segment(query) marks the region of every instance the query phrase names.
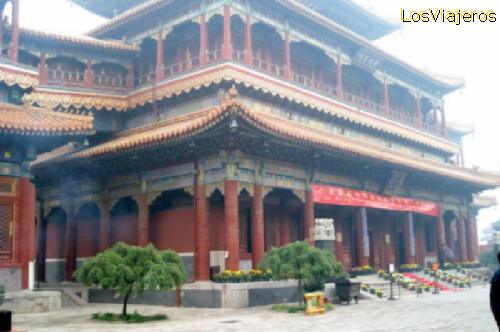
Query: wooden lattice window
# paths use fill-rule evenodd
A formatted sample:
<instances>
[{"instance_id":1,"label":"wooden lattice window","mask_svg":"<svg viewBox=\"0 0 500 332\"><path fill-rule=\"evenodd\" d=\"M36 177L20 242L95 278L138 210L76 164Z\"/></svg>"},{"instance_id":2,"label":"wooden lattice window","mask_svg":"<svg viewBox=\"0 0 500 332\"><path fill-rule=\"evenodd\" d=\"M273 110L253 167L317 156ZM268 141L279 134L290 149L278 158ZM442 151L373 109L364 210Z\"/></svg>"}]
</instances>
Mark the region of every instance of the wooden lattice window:
<instances>
[{"instance_id":1,"label":"wooden lattice window","mask_svg":"<svg viewBox=\"0 0 500 332\"><path fill-rule=\"evenodd\" d=\"M0 202L0 260L10 260L12 256L12 247L13 213L13 203L9 202Z\"/></svg>"},{"instance_id":2,"label":"wooden lattice window","mask_svg":"<svg viewBox=\"0 0 500 332\"><path fill-rule=\"evenodd\" d=\"M13 183L9 182L0 182L0 194L4 194L9 195L13 194L14 190L13 189Z\"/></svg>"}]
</instances>

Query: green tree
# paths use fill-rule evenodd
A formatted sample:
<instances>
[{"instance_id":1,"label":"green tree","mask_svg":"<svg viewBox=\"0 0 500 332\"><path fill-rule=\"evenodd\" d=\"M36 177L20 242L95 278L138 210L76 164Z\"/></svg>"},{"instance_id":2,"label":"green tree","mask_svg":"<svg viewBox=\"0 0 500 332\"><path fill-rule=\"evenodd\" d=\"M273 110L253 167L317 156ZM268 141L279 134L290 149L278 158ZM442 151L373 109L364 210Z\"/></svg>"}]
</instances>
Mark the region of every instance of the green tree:
<instances>
[{"instance_id":1,"label":"green tree","mask_svg":"<svg viewBox=\"0 0 500 332\"><path fill-rule=\"evenodd\" d=\"M270 270L274 280L293 279L298 281L299 299L301 305L303 302L303 289L305 283L313 283L324 284L325 280L330 277L336 278L341 276L342 270L342 266L336 259L331 252L310 246L307 241L298 241L280 248L274 248L267 252L259 266L263 270Z\"/></svg>"},{"instance_id":2,"label":"green tree","mask_svg":"<svg viewBox=\"0 0 500 332\"><path fill-rule=\"evenodd\" d=\"M0 307L3 304L5 296L5 290L4 286L0 284Z\"/></svg>"},{"instance_id":3,"label":"green tree","mask_svg":"<svg viewBox=\"0 0 500 332\"><path fill-rule=\"evenodd\" d=\"M131 246L120 242L111 248L86 261L74 274L75 279L87 286L98 285L106 289L116 289L123 297L123 303L122 316L127 318L127 302L134 291L139 297L145 289L159 290L167 290L180 286L185 282L186 276L183 264L175 252L171 251L160 252L151 244L145 247Z\"/></svg>"},{"instance_id":4,"label":"green tree","mask_svg":"<svg viewBox=\"0 0 500 332\"><path fill-rule=\"evenodd\" d=\"M497 251L493 250L489 251L487 251L480 254L479 260L482 265L488 267L489 269L493 271L497 268L498 264L497 257Z\"/></svg>"}]
</instances>

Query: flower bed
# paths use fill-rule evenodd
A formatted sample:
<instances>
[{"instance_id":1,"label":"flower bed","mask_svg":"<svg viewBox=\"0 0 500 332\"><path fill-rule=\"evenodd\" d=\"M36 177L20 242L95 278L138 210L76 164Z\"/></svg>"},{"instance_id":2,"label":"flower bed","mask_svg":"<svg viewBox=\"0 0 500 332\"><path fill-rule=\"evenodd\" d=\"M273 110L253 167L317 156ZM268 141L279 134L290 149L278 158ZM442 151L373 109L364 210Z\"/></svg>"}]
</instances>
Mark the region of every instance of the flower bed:
<instances>
[{"instance_id":1,"label":"flower bed","mask_svg":"<svg viewBox=\"0 0 500 332\"><path fill-rule=\"evenodd\" d=\"M403 264L399 266L399 270L401 273L416 272L421 271L422 269L422 267L417 264Z\"/></svg>"},{"instance_id":2,"label":"flower bed","mask_svg":"<svg viewBox=\"0 0 500 332\"><path fill-rule=\"evenodd\" d=\"M364 265L366 266L356 267L352 268L350 272L351 276L355 277L358 276L366 275L375 274L375 270L370 266L368 265Z\"/></svg>"},{"instance_id":3,"label":"flower bed","mask_svg":"<svg viewBox=\"0 0 500 332\"><path fill-rule=\"evenodd\" d=\"M227 270L219 274L214 277L214 282L219 283L235 283L250 282L269 281L272 279L271 274L269 271L256 270L244 271L239 270L235 271Z\"/></svg>"},{"instance_id":4,"label":"flower bed","mask_svg":"<svg viewBox=\"0 0 500 332\"><path fill-rule=\"evenodd\" d=\"M481 266L481 264L477 261L467 261L465 262L457 263L457 268L476 268L480 268Z\"/></svg>"}]
</instances>

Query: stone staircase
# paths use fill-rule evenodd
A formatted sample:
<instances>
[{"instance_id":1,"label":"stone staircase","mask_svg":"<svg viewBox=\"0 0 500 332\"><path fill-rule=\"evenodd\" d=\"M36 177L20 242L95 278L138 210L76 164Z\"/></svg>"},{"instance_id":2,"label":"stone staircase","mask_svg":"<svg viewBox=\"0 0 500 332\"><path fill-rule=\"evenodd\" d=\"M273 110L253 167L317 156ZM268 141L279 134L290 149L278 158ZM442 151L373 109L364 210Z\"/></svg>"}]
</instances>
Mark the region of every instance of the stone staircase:
<instances>
[{"instance_id":1,"label":"stone staircase","mask_svg":"<svg viewBox=\"0 0 500 332\"><path fill-rule=\"evenodd\" d=\"M43 290L52 291L59 291L61 294L61 308L69 307L82 306L88 304L88 289L82 285L77 283L41 283L39 287Z\"/></svg>"}]
</instances>

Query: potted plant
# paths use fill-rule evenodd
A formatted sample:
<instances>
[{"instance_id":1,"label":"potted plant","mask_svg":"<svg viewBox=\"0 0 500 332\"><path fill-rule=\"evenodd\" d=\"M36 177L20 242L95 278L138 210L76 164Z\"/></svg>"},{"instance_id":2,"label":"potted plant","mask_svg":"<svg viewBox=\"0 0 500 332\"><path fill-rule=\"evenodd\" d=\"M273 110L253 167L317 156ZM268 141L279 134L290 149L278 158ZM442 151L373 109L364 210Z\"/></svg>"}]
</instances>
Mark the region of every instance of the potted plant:
<instances>
[{"instance_id":1,"label":"potted plant","mask_svg":"<svg viewBox=\"0 0 500 332\"><path fill-rule=\"evenodd\" d=\"M10 311L4 310L0 310L0 331L11 331L12 329L12 312ZM0 306L3 304L5 296L5 290L3 285L0 285Z\"/></svg>"}]
</instances>

